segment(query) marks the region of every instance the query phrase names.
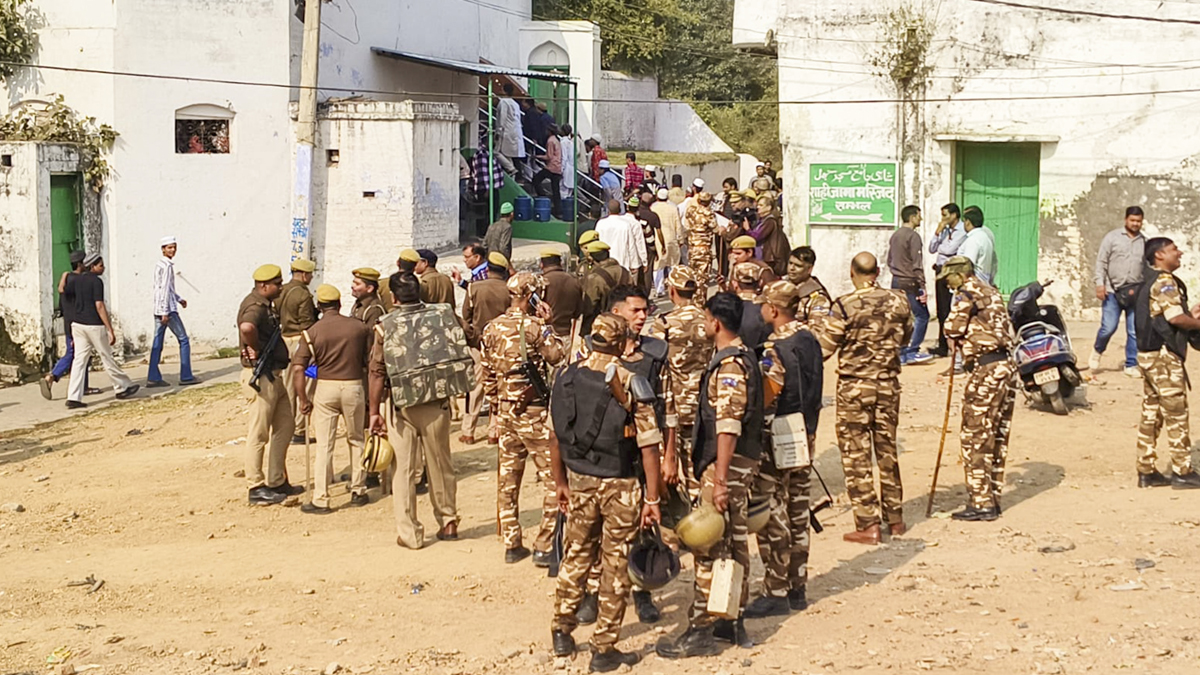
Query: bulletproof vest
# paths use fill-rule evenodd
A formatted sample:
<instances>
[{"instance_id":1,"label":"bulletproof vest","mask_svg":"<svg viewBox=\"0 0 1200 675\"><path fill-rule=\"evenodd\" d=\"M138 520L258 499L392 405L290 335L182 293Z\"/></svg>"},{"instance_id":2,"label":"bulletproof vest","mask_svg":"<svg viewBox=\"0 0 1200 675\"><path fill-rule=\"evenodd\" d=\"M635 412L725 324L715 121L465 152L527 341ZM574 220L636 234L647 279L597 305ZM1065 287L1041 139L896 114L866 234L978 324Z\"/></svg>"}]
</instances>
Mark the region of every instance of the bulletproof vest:
<instances>
[{"instance_id":1,"label":"bulletproof vest","mask_svg":"<svg viewBox=\"0 0 1200 675\"><path fill-rule=\"evenodd\" d=\"M569 366L556 378L551 398L551 420L558 440L561 455L566 466L576 473L605 478L626 478L635 476L635 457L638 450L635 438L626 438L625 430L630 421L630 415L615 398L605 379L605 373L581 367L578 362Z\"/></svg>"},{"instance_id":2,"label":"bulletproof vest","mask_svg":"<svg viewBox=\"0 0 1200 675\"><path fill-rule=\"evenodd\" d=\"M384 357L394 406L399 409L463 395L473 388L474 366L468 349L464 332L449 304L403 306L384 316L379 325L382 329Z\"/></svg>"},{"instance_id":3,"label":"bulletproof vest","mask_svg":"<svg viewBox=\"0 0 1200 675\"><path fill-rule=\"evenodd\" d=\"M694 476L699 479L708 465L715 463L717 455L716 411L708 395L710 379L716 374L723 360L731 356L736 356L746 373L747 395L746 411L741 421L742 431L736 442L735 453L752 460L758 460L762 452L764 415L762 379L758 364L750 351L743 346L732 346L717 352L707 366L701 383L699 395L698 419L693 431L693 454Z\"/></svg>"},{"instance_id":4,"label":"bulletproof vest","mask_svg":"<svg viewBox=\"0 0 1200 675\"><path fill-rule=\"evenodd\" d=\"M1137 334L1137 347L1139 352L1158 352L1164 345L1182 361L1186 361L1189 342L1187 331L1175 327L1161 314L1152 318L1150 314L1150 293L1157 280L1148 278L1139 290L1135 304L1135 327ZM1179 290L1184 311L1188 311L1188 298L1186 286L1179 278L1172 274L1172 278Z\"/></svg>"},{"instance_id":5,"label":"bulletproof vest","mask_svg":"<svg viewBox=\"0 0 1200 675\"><path fill-rule=\"evenodd\" d=\"M622 358L621 363L631 371L646 378L652 386L656 396L654 407L656 418L660 427L665 427L665 400L662 387L661 374L667 360L669 347L666 341L649 336L640 338L640 350L644 357L637 361L626 361Z\"/></svg>"},{"instance_id":6,"label":"bulletproof vest","mask_svg":"<svg viewBox=\"0 0 1200 675\"><path fill-rule=\"evenodd\" d=\"M763 350L763 344L772 332L762 316L761 306L756 304L751 300L742 300L743 304L742 320L738 335L741 340L756 356L760 357Z\"/></svg>"},{"instance_id":7,"label":"bulletproof vest","mask_svg":"<svg viewBox=\"0 0 1200 675\"><path fill-rule=\"evenodd\" d=\"M783 363L785 371L784 386L776 401L776 415L782 415L803 412L808 433L816 433L822 401L823 369L822 351L819 344L810 331L800 330L794 335L773 343L775 352Z\"/></svg>"}]
</instances>

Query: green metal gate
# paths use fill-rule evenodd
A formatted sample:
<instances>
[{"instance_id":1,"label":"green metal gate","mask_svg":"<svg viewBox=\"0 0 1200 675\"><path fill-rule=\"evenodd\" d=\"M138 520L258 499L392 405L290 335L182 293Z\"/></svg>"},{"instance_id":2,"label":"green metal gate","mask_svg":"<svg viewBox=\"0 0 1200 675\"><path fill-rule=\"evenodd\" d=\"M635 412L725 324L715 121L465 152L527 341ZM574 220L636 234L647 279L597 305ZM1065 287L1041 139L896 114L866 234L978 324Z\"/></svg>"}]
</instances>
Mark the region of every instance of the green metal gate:
<instances>
[{"instance_id":1,"label":"green metal gate","mask_svg":"<svg viewBox=\"0 0 1200 675\"><path fill-rule=\"evenodd\" d=\"M969 206L979 206L984 213L985 224L995 235L998 266L996 285L1006 295L1014 289L1037 279L1039 246L1039 201L1040 145L1036 143L983 143L961 142L956 145L955 168L955 200L964 211Z\"/></svg>"},{"instance_id":2,"label":"green metal gate","mask_svg":"<svg viewBox=\"0 0 1200 675\"><path fill-rule=\"evenodd\" d=\"M535 101L546 103L549 112L560 126L572 119L570 83L530 79L528 83L528 93ZM545 72L569 77L569 66L530 66L529 70L537 72Z\"/></svg>"},{"instance_id":3,"label":"green metal gate","mask_svg":"<svg viewBox=\"0 0 1200 675\"><path fill-rule=\"evenodd\" d=\"M55 305L58 301L57 282L63 273L71 269L69 257L72 250L81 249L80 226L80 174L56 174L51 176L51 223L52 245L52 285L55 290Z\"/></svg>"}]
</instances>

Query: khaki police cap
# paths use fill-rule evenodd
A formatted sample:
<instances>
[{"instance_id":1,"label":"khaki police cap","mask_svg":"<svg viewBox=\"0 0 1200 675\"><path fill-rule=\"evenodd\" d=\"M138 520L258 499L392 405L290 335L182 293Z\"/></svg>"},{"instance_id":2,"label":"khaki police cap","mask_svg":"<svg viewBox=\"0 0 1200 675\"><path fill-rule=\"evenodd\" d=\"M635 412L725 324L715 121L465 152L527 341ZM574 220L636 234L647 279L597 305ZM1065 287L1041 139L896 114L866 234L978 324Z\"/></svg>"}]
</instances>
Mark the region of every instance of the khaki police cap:
<instances>
[{"instance_id":1,"label":"khaki police cap","mask_svg":"<svg viewBox=\"0 0 1200 675\"><path fill-rule=\"evenodd\" d=\"M763 274L764 267L758 264L750 262L744 262L734 265L732 272L732 278L740 284L752 285L760 282Z\"/></svg>"},{"instance_id":2,"label":"khaki police cap","mask_svg":"<svg viewBox=\"0 0 1200 675\"><path fill-rule=\"evenodd\" d=\"M753 249L758 245L756 240L752 236L746 235L742 235L733 240L730 245L732 249Z\"/></svg>"},{"instance_id":3,"label":"khaki police cap","mask_svg":"<svg viewBox=\"0 0 1200 675\"><path fill-rule=\"evenodd\" d=\"M676 265L671 268L666 280L666 284L677 289L688 290L693 290L697 288L697 283L695 275L693 271L690 267L681 265Z\"/></svg>"},{"instance_id":4,"label":"khaki police cap","mask_svg":"<svg viewBox=\"0 0 1200 675\"><path fill-rule=\"evenodd\" d=\"M273 280L282 278L282 269L277 265L271 264L267 264L261 266L254 271L253 276L254 281L259 282L268 282Z\"/></svg>"},{"instance_id":5,"label":"khaki police cap","mask_svg":"<svg viewBox=\"0 0 1200 675\"><path fill-rule=\"evenodd\" d=\"M619 353L623 351L628 331L628 323L624 318L616 314L610 312L599 315L594 321L591 334L593 346L597 351L604 353Z\"/></svg>"},{"instance_id":6,"label":"khaki police cap","mask_svg":"<svg viewBox=\"0 0 1200 675\"><path fill-rule=\"evenodd\" d=\"M544 290L544 280L541 276L526 271L515 273L506 283L509 293L518 297L543 292Z\"/></svg>"},{"instance_id":7,"label":"khaki police cap","mask_svg":"<svg viewBox=\"0 0 1200 675\"><path fill-rule=\"evenodd\" d=\"M595 253L601 251L609 251L610 247L608 244L602 241L597 240L588 243L583 247L586 252L591 253Z\"/></svg>"},{"instance_id":8,"label":"khaki police cap","mask_svg":"<svg viewBox=\"0 0 1200 675\"><path fill-rule=\"evenodd\" d=\"M578 245L582 247L591 242L599 240L599 236L596 230L587 230L580 235L578 241Z\"/></svg>"},{"instance_id":9,"label":"khaki police cap","mask_svg":"<svg viewBox=\"0 0 1200 675\"><path fill-rule=\"evenodd\" d=\"M398 259L413 263L418 263L421 259L420 254L415 249L407 248L401 251Z\"/></svg>"},{"instance_id":10,"label":"khaki police cap","mask_svg":"<svg viewBox=\"0 0 1200 675\"><path fill-rule=\"evenodd\" d=\"M539 257L543 259L550 258L561 258L563 254L560 250L553 247L545 247L540 250Z\"/></svg>"},{"instance_id":11,"label":"khaki police cap","mask_svg":"<svg viewBox=\"0 0 1200 675\"><path fill-rule=\"evenodd\" d=\"M973 262L968 258L964 256L955 256L950 258L944 263L942 268L936 278L940 280L946 279L949 275L954 273L963 274L974 273L974 267Z\"/></svg>"},{"instance_id":12,"label":"khaki police cap","mask_svg":"<svg viewBox=\"0 0 1200 675\"><path fill-rule=\"evenodd\" d=\"M353 276L363 280L377 283L380 279L380 272L374 268L364 267L353 270Z\"/></svg>"},{"instance_id":13,"label":"khaki police cap","mask_svg":"<svg viewBox=\"0 0 1200 675\"><path fill-rule=\"evenodd\" d=\"M311 260L301 258L292 261L290 269L294 271L309 273L314 272L315 268L315 263Z\"/></svg>"},{"instance_id":14,"label":"khaki police cap","mask_svg":"<svg viewBox=\"0 0 1200 675\"><path fill-rule=\"evenodd\" d=\"M508 259L502 254L498 252L489 253L487 261L489 265L508 269L509 265Z\"/></svg>"},{"instance_id":15,"label":"khaki police cap","mask_svg":"<svg viewBox=\"0 0 1200 675\"><path fill-rule=\"evenodd\" d=\"M335 287L329 284L321 284L316 290L316 299L318 303L331 303L340 301L340 291Z\"/></svg>"},{"instance_id":16,"label":"khaki police cap","mask_svg":"<svg viewBox=\"0 0 1200 675\"><path fill-rule=\"evenodd\" d=\"M766 285L755 299L755 304L768 304L780 308L788 308L798 306L799 296L796 286L787 280L777 280Z\"/></svg>"}]
</instances>

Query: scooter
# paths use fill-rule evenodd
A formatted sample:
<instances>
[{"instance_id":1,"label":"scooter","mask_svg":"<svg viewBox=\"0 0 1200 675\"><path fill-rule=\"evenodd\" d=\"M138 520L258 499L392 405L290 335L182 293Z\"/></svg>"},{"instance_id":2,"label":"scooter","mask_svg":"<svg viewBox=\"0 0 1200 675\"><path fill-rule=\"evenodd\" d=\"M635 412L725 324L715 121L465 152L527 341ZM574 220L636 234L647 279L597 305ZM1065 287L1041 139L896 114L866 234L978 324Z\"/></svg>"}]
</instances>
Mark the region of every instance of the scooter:
<instances>
[{"instance_id":1,"label":"scooter","mask_svg":"<svg viewBox=\"0 0 1200 675\"><path fill-rule=\"evenodd\" d=\"M1008 312L1017 335L1016 361L1024 389L1049 405L1056 414L1065 415L1069 411L1066 402L1082 382L1065 324L1057 307L1053 305L1040 305L1036 302L1044 293L1044 285L1035 281L1012 292L1008 305Z\"/></svg>"}]
</instances>

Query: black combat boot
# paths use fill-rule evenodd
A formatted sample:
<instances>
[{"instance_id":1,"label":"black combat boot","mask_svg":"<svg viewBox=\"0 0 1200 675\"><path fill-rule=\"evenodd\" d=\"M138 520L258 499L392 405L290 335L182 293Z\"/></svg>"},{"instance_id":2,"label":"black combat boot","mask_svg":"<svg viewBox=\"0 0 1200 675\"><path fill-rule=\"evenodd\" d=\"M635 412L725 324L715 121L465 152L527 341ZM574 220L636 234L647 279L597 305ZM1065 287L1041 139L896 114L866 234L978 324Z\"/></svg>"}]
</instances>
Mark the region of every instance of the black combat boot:
<instances>
[{"instance_id":1,"label":"black combat boot","mask_svg":"<svg viewBox=\"0 0 1200 675\"><path fill-rule=\"evenodd\" d=\"M590 672L608 672L615 671L623 665L634 666L641 660L640 654L633 652L622 652L615 649L611 649L603 652L594 652L589 665Z\"/></svg>"},{"instance_id":2,"label":"black combat boot","mask_svg":"<svg viewBox=\"0 0 1200 675\"><path fill-rule=\"evenodd\" d=\"M802 611L807 609L808 604L806 598L806 590L802 586L801 588L789 590L787 596L789 606L792 611Z\"/></svg>"},{"instance_id":3,"label":"black combat boot","mask_svg":"<svg viewBox=\"0 0 1200 675\"><path fill-rule=\"evenodd\" d=\"M553 654L556 656L562 657L567 656L572 656L576 651L576 644L572 636L561 630L555 629L552 633Z\"/></svg>"},{"instance_id":4,"label":"black combat boot","mask_svg":"<svg viewBox=\"0 0 1200 675\"><path fill-rule=\"evenodd\" d=\"M1196 489L1200 488L1200 475L1193 471L1183 474L1173 474L1170 480L1173 489Z\"/></svg>"},{"instance_id":5,"label":"black combat boot","mask_svg":"<svg viewBox=\"0 0 1200 675\"><path fill-rule=\"evenodd\" d=\"M702 627L698 628L690 628L675 640L663 637L656 645L656 655L666 659L676 659L700 656L711 656L720 653L721 649L714 639L712 627Z\"/></svg>"},{"instance_id":6,"label":"black combat boot","mask_svg":"<svg viewBox=\"0 0 1200 675\"><path fill-rule=\"evenodd\" d=\"M791 611L790 605L787 596L782 596L778 597L766 595L755 599L746 608L745 613L745 617L750 618L762 618L772 616L787 616Z\"/></svg>"},{"instance_id":7,"label":"black combat boot","mask_svg":"<svg viewBox=\"0 0 1200 675\"><path fill-rule=\"evenodd\" d=\"M713 624L713 637L717 640L725 641L743 648L750 649L755 645L746 632L743 618L739 616L738 620L720 619Z\"/></svg>"},{"instance_id":8,"label":"black combat boot","mask_svg":"<svg viewBox=\"0 0 1200 675\"><path fill-rule=\"evenodd\" d=\"M1143 488L1160 487L1171 486L1172 480L1156 470L1147 474L1139 474L1138 479L1138 487Z\"/></svg>"},{"instance_id":9,"label":"black combat boot","mask_svg":"<svg viewBox=\"0 0 1200 675\"><path fill-rule=\"evenodd\" d=\"M635 607L640 622L647 624L653 624L660 620L660 612L653 602L650 591L639 590L635 590L632 594Z\"/></svg>"},{"instance_id":10,"label":"black combat boot","mask_svg":"<svg viewBox=\"0 0 1200 675\"><path fill-rule=\"evenodd\" d=\"M968 506L957 512L951 514L951 519L962 521L995 521L1000 516L995 507L979 509L972 506Z\"/></svg>"},{"instance_id":11,"label":"black combat boot","mask_svg":"<svg viewBox=\"0 0 1200 675\"><path fill-rule=\"evenodd\" d=\"M579 625L590 625L596 622L598 615L598 596L594 594L585 594L582 601L576 611L576 619Z\"/></svg>"}]
</instances>

